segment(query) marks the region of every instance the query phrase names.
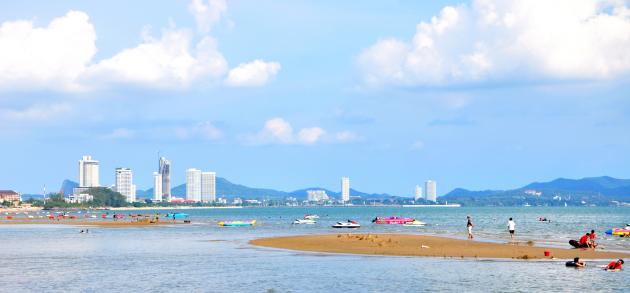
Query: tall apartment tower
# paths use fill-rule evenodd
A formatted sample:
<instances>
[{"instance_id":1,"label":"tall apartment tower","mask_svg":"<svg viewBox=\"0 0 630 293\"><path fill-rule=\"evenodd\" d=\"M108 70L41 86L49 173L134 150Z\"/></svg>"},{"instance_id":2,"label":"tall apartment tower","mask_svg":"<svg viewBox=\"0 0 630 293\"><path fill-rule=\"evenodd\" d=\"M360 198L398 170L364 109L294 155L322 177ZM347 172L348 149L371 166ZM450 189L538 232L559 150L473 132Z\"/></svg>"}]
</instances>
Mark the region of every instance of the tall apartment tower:
<instances>
[{"instance_id":1,"label":"tall apartment tower","mask_svg":"<svg viewBox=\"0 0 630 293\"><path fill-rule=\"evenodd\" d=\"M437 197L437 189L436 182L431 180L427 180L425 184L426 194L426 198L427 200L435 202Z\"/></svg>"},{"instance_id":2,"label":"tall apartment tower","mask_svg":"<svg viewBox=\"0 0 630 293\"><path fill-rule=\"evenodd\" d=\"M201 172L201 202L214 202L216 199L216 172Z\"/></svg>"},{"instance_id":3,"label":"tall apartment tower","mask_svg":"<svg viewBox=\"0 0 630 293\"><path fill-rule=\"evenodd\" d=\"M116 181L115 186L115 190L119 193L126 197L127 202L134 202L136 199L136 189L133 183L133 179L132 170L128 168L115 168L115 179Z\"/></svg>"},{"instance_id":4,"label":"tall apartment tower","mask_svg":"<svg viewBox=\"0 0 630 293\"><path fill-rule=\"evenodd\" d=\"M341 198L343 202L348 202L350 199L350 181L349 177L342 177L341 180Z\"/></svg>"},{"instance_id":5,"label":"tall apartment tower","mask_svg":"<svg viewBox=\"0 0 630 293\"><path fill-rule=\"evenodd\" d=\"M161 202L163 198L162 185L162 177L160 173L156 172L153 173L154 183L153 198L152 200L156 202Z\"/></svg>"},{"instance_id":6,"label":"tall apartment tower","mask_svg":"<svg viewBox=\"0 0 630 293\"><path fill-rule=\"evenodd\" d=\"M170 179L171 162L164 157L160 157L159 164L159 172L161 176L162 182L162 201L166 202L170 202L171 200L171 177Z\"/></svg>"},{"instance_id":7,"label":"tall apartment tower","mask_svg":"<svg viewBox=\"0 0 630 293\"><path fill-rule=\"evenodd\" d=\"M414 198L416 201L422 198L422 187L421 187L418 185L416 185L415 190L415 196Z\"/></svg>"},{"instance_id":8,"label":"tall apartment tower","mask_svg":"<svg viewBox=\"0 0 630 293\"><path fill-rule=\"evenodd\" d=\"M191 200L197 202L201 201L201 174L202 174L201 170L191 168L186 170L186 200Z\"/></svg>"},{"instance_id":9,"label":"tall apartment tower","mask_svg":"<svg viewBox=\"0 0 630 293\"><path fill-rule=\"evenodd\" d=\"M79 160L79 187L100 187L99 180L99 161L93 160L91 156L83 156L81 160Z\"/></svg>"}]
</instances>

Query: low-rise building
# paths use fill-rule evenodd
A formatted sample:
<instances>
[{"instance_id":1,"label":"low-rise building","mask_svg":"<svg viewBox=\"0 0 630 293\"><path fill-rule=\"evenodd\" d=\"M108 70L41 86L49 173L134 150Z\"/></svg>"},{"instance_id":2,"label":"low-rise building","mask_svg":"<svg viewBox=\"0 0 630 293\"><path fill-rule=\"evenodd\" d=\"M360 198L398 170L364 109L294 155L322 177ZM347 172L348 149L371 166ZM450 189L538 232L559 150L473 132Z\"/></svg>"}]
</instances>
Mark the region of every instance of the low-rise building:
<instances>
[{"instance_id":1,"label":"low-rise building","mask_svg":"<svg viewBox=\"0 0 630 293\"><path fill-rule=\"evenodd\" d=\"M19 193L15 191L11 190L0 190L0 205L4 202L11 202L12 205L18 205L21 201L21 197Z\"/></svg>"},{"instance_id":2,"label":"low-rise building","mask_svg":"<svg viewBox=\"0 0 630 293\"><path fill-rule=\"evenodd\" d=\"M65 198L65 201L69 203L84 203L92 201L94 199L92 195L85 193L81 193L77 194L73 194L71 195L67 198Z\"/></svg>"}]
</instances>

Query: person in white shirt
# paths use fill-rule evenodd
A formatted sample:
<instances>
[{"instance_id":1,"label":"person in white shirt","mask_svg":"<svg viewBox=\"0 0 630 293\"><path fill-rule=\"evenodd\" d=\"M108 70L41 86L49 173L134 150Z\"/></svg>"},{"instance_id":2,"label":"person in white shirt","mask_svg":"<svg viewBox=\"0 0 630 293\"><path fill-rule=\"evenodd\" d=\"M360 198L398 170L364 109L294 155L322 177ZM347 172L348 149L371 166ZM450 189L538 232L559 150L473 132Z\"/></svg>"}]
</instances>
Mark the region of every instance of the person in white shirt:
<instances>
[{"instance_id":1,"label":"person in white shirt","mask_svg":"<svg viewBox=\"0 0 630 293\"><path fill-rule=\"evenodd\" d=\"M511 238L512 239L513 239L515 231L515 223L512 218L509 218L508 225L508 230L510 234Z\"/></svg>"}]
</instances>

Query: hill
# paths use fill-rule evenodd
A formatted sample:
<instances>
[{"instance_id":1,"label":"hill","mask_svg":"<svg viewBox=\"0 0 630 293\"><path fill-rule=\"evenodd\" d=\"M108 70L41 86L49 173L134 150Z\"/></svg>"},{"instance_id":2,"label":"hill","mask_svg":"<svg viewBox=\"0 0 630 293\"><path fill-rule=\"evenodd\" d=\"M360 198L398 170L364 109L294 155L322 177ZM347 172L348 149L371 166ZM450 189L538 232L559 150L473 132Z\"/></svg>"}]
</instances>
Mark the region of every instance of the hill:
<instances>
[{"instance_id":1,"label":"hill","mask_svg":"<svg viewBox=\"0 0 630 293\"><path fill-rule=\"evenodd\" d=\"M614 205L618 202L630 202L630 180L626 179L618 179L607 176L600 177L590 177L579 179L572 179L560 178L547 182L535 182L516 189L508 190L496 190L474 191L458 188L439 198L441 200L446 200L461 203L467 205L486 205L509 206L529 204L532 205L574 205Z\"/></svg>"}]
</instances>

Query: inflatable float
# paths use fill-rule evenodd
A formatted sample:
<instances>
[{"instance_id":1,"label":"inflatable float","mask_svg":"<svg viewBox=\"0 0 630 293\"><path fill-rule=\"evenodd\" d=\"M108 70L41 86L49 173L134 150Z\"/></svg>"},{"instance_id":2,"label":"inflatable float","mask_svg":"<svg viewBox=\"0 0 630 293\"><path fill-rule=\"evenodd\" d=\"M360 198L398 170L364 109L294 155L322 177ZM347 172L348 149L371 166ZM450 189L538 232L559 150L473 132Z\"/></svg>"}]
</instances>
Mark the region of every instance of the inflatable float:
<instances>
[{"instance_id":1,"label":"inflatable float","mask_svg":"<svg viewBox=\"0 0 630 293\"><path fill-rule=\"evenodd\" d=\"M407 218L391 217L384 218L377 217L371 221L376 224L396 224L401 225L415 221L415 219L406 217Z\"/></svg>"},{"instance_id":2,"label":"inflatable float","mask_svg":"<svg viewBox=\"0 0 630 293\"><path fill-rule=\"evenodd\" d=\"M619 235L623 236L627 236L630 235L630 227L626 227L622 228L615 228L605 231L606 234L610 235L614 235L619 236Z\"/></svg>"},{"instance_id":3,"label":"inflatable float","mask_svg":"<svg viewBox=\"0 0 630 293\"><path fill-rule=\"evenodd\" d=\"M243 221L222 221L218 222L218 225L221 226L227 227L246 226L253 226L256 224L256 220L247 220Z\"/></svg>"}]
</instances>

